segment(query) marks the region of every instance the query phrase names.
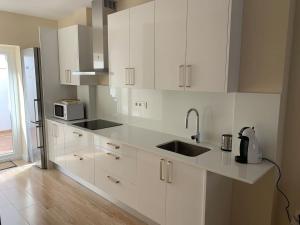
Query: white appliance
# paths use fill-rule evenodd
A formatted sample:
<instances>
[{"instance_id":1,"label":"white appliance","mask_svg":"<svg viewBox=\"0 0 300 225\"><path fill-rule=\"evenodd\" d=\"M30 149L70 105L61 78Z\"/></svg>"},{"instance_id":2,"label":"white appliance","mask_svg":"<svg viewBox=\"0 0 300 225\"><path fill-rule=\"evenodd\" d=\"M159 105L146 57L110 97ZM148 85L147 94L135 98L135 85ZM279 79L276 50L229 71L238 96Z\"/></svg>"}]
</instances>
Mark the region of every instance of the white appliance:
<instances>
[{"instance_id":1,"label":"white appliance","mask_svg":"<svg viewBox=\"0 0 300 225\"><path fill-rule=\"evenodd\" d=\"M239 133L239 139L241 139L240 146L240 156L236 156L236 161L240 163L261 163L262 161L262 152L260 148L259 147L258 141L256 137L254 127L243 127Z\"/></svg>"},{"instance_id":2,"label":"white appliance","mask_svg":"<svg viewBox=\"0 0 300 225\"><path fill-rule=\"evenodd\" d=\"M54 103L54 117L65 120L69 121L74 120L84 119L84 104L81 102L77 100L62 100L64 101Z\"/></svg>"}]
</instances>

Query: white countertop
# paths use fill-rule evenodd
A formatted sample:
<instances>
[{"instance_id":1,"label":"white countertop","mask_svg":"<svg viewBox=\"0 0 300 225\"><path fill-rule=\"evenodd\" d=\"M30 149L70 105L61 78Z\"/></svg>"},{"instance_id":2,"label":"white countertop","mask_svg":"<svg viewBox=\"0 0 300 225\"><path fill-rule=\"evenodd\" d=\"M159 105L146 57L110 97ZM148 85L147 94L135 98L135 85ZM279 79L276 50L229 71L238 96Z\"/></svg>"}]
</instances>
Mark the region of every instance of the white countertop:
<instances>
[{"instance_id":1,"label":"white countertop","mask_svg":"<svg viewBox=\"0 0 300 225\"><path fill-rule=\"evenodd\" d=\"M115 140L127 145L165 157L191 165L220 175L251 184L253 184L270 170L273 166L270 162L264 161L259 164L242 164L235 162L234 155L229 152L221 151L218 147L205 143L198 144L201 146L210 148L211 150L205 153L195 157L190 157L164 150L156 147L158 145L166 143L174 140L178 140L197 145L196 143L191 141L191 140L169 134L146 129L132 126L124 124L125 125L98 130L90 130L74 126L75 127L91 133ZM75 123L52 118L48 118L48 119L68 125L73 126L72 123Z\"/></svg>"}]
</instances>

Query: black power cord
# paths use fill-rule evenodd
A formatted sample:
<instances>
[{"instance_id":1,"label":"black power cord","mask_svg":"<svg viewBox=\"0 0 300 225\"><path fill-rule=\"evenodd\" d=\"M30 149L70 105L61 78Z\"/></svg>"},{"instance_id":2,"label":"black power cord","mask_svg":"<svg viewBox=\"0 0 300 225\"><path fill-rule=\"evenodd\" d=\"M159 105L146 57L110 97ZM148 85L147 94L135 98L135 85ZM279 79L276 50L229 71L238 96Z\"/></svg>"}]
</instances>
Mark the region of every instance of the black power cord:
<instances>
[{"instance_id":1,"label":"black power cord","mask_svg":"<svg viewBox=\"0 0 300 225\"><path fill-rule=\"evenodd\" d=\"M287 196L281 189L279 185L280 181L282 177L282 175L281 170L279 165L273 161L267 158L263 158L263 160L267 161L273 164L274 164L278 171L279 176L278 177L276 184L276 188L279 193L283 196L287 203L286 207L285 208L288 219L291 224L291 218L289 210L290 204L290 202Z\"/></svg>"}]
</instances>

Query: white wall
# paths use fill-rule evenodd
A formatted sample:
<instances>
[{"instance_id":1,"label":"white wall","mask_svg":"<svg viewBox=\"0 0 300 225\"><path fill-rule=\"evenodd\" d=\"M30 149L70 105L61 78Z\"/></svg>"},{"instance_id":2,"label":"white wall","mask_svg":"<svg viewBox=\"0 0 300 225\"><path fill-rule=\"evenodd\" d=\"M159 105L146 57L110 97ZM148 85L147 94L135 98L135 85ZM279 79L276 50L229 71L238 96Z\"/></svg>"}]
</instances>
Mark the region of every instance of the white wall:
<instances>
[{"instance_id":1,"label":"white wall","mask_svg":"<svg viewBox=\"0 0 300 225\"><path fill-rule=\"evenodd\" d=\"M9 101L9 83L8 70L4 69L0 69L0 131L10 130L11 128L11 123ZM1 61L5 60L5 56L4 55L0 55L0 59Z\"/></svg>"}]
</instances>

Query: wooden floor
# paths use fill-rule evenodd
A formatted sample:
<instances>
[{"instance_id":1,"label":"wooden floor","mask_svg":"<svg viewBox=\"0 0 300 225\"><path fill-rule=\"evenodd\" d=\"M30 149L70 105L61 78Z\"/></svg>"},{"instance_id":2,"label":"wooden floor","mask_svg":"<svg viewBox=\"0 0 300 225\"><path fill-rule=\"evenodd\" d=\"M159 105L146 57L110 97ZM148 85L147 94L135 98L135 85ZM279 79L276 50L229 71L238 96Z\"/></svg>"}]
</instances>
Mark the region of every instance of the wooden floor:
<instances>
[{"instance_id":1,"label":"wooden floor","mask_svg":"<svg viewBox=\"0 0 300 225\"><path fill-rule=\"evenodd\" d=\"M0 131L0 155L3 154L11 153L13 149L13 142L12 131L10 130L6 131Z\"/></svg>"},{"instance_id":2,"label":"wooden floor","mask_svg":"<svg viewBox=\"0 0 300 225\"><path fill-rule=\"evenodd\" d=\"M0 172L0 213L2 220L2 225L65 225L67 224L78 225L144 225L144 223L125 212L121 209L75 182L71 179L56 170L42 170L30 165L26 165L6 170Z\"/></svg>"}]
</instances>

